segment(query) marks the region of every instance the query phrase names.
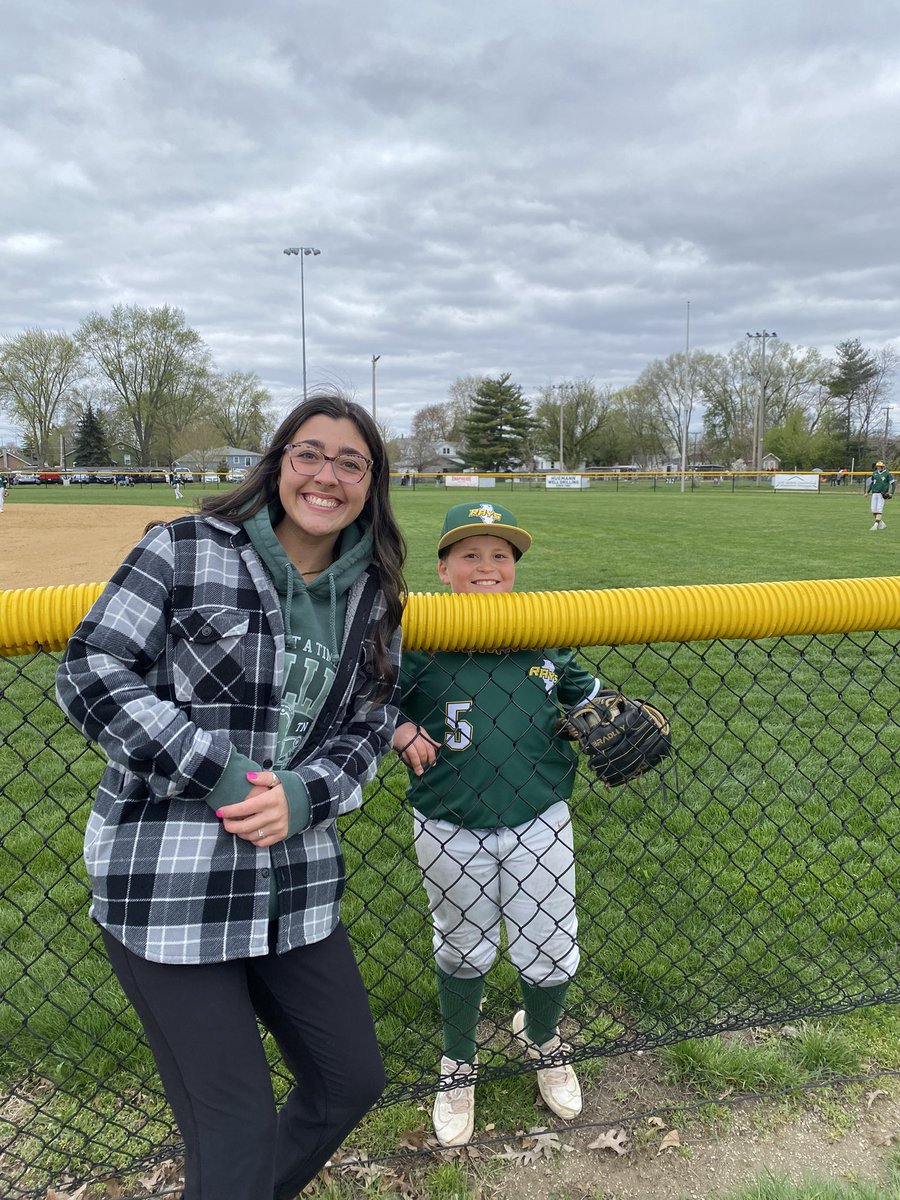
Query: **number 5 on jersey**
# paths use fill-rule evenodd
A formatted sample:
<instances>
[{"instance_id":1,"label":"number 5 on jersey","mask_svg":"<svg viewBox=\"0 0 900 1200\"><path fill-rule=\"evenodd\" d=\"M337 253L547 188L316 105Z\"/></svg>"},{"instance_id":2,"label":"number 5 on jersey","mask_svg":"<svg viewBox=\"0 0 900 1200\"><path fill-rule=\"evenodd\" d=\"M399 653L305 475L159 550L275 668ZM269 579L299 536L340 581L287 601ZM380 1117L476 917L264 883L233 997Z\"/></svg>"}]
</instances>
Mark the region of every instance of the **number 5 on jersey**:
<instances>
[{"instance_id":1,"label":"number 5 on jersey","mask_svg":"<svg viewBox=\"0 0 900 1200\"><path fill-rule=\"evenodd\" d=\"M470 721L461 718L474 706L472 700L463 702L447 702L445 706L445 721L447 728L444 739L444 743L450 750L461 751L471 747L473 740L473 727Z\"/></svg>"}]
</instances>

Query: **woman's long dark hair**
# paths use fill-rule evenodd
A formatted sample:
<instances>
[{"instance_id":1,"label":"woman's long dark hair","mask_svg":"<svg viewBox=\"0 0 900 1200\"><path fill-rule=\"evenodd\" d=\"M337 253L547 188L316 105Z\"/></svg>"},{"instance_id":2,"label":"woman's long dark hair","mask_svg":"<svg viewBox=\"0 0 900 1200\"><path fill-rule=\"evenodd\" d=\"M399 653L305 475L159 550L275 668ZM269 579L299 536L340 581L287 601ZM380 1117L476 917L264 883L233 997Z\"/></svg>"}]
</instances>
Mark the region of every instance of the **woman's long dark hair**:
<instances>
[{"instance_id":1,"label":"woman's long dark hair","mask_svg":"<svg viewBox=\"0 0 900 1200\"><path fill-rule=\"evenodd\" d=\"M300 425L315 415L351 420L364 440L373 460L371 485L361 515L371 526L373 541L373 559L386 600L386 611L376 626L373 648L376 670L385 683L385 696L393 689L396 673L389 656L389 646L402 617L402 596L406 593L402 570L406 551L405 541L392 512L389 495L389 466L386 448L378 427L367 411L338 392L317 391L294 408L280 424L262 458L237 487L223 494L203 497L201 512L216 515L240 524L267 506L274 511L273 525L277 525L285 513L279 497L279 482L285 445L291 441Z\"/></svg>"}]
</instances>

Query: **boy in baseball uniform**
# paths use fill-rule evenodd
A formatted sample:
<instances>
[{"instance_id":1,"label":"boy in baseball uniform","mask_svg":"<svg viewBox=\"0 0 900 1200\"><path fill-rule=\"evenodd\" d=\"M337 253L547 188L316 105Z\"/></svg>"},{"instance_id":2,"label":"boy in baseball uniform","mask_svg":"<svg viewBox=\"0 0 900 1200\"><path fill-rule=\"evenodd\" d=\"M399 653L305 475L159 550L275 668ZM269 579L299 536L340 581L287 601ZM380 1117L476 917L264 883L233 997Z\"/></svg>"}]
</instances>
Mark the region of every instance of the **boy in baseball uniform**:
<instances>
[{"instance_id":1,"label":"boy in baseball uniform","mask_svg":"<svg viewBox=\"0 0 900 1200\"><path fill-rule=\"evenodd\" d=\"M890 471L886 469L883 461L879 460L873 464L872 473L867 483L866 491L871 495L870 506L874 521L870 531L880 531L886 528L883 518L883 513L885 500L893 496L895 485L894 478Z\"/></svg>"},{"instance_id":2,"label":"boy in baseball uniform","mask_svg":"<svg viewBox=\"0 0 900 1200\"><path fill-rule=\"evenodd\" d=\"M491 652L403 653L400 716L392 744L409 770L408 796L413 809L416 852L430 906L443 1037L440 1083L433 1110L435 1133L442 1146L464 1145L473 1134L477 1061L476 1032L486 975L498 952L501 921L505 922L510 958L518 970L523 1007L513 1018L512 1031L525 1052L538 1063L538 1087L547 1106L564 1120L576 1117L582 1109L581 1089L572 1066L560 1062L568 1050L557 1031L568 988L579 962L572 829L568 803L575 779L576 749L555 733L560 710L596 695L601 682L576 663L574 650L520 650ZM438 545L438 576L454 593L493 594L513 591L516 563L533 541L509 510L499 504L477 501L453 506L446 515Z\"/></svg>"}]
</instances>

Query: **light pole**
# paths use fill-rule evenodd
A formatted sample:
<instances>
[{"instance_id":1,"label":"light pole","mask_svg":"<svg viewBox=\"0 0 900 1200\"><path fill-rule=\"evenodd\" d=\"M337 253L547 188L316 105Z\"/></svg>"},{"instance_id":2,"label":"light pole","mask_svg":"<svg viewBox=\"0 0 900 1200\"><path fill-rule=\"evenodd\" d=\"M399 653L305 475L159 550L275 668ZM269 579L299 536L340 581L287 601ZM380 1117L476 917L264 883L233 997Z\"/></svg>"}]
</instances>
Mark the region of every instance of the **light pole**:
<instances>
[{"instance_id":1,"label":"light pole","mask_svg":"<svg viewBox=\"0 0 900 1200\"><path fill-rule=\"evenodd\" d=\"M284 255L295 255L299 257L301 270L301 329L303 396L305 401L307 397L306 343L305 324L305 295L304 272L304 257L310 255L317 256L322 252L317 248L304 246L284 248Z\"/></svg>"},{"instance_id":2,"label":"light pole","mask_svg":"<svg viewBox=\"0 0 900 1200\"><path fill-rule=\"evenodd\" d=\"M685 367L685 384L683 396L682 432L681 447L681 471L680 490L684 494L686 473L688 432L690 422L692 406L692 391L690 373L690 303L689 299L686 304Z\"/></svg>"},{"instance_id":3,"label":"light pole","mask_svg":"<svg viewBox=\"0 0 900 1200\"><path fill-rule=\"evenodd\" d=\"M371 359L372 365L372 389L371 391L372 399L371 407L373 422L376 418L376 365L381 356L373 354Z\"/></svg>"},{"instance_id":4,"label":"light pole","mask_svg":"<svg viewBox=\"0 0 900 1200\"><path fill-rule=\"evenodd\" d=\"M766 385L766 373L765 369L766 357L766 339L774 339L778 337L777 333L764 330L754 333L747 332L748 339L761 340L761 352L760 385L755 424L755 461L756 470L761 473L763 468L765 413Z\"/></svg>"}]
</instances>

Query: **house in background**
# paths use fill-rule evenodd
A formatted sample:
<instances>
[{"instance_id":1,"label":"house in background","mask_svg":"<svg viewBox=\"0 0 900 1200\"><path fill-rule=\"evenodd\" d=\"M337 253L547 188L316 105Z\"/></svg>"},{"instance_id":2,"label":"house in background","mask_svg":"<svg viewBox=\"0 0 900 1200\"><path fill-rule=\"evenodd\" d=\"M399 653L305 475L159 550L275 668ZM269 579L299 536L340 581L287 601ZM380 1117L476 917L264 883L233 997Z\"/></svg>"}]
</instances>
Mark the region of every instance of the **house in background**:
<instances>
[{"instance_id":1,"label":"house in background","mask_svg":"<svg viewBox=\"0 0 900 1200\"><path fill-rule=\"evenodd\" d=\"M13 450L5 446L0 448L0 471L5 473L11 471L33 471L37 465L34 462Z\"/></svg>"},{"instance_id":2,"label":"house in background","mask_svg":"<svg viewBox=\"0 0 900 1200\"><path fill-rule=\"evenodd\" d=\"M188 452L174 461L173 466L177 472L191 475L201 480L207 476L213 476L217 478L222 464L224 463L226 477L230 482L241 478L264 457L262 453L233 447L217 447Z\"/></svg>"},{"instance_id":3,"label":"house in background","mask_svg":"<svg viewBox=\"0 0 900 1200\"><path fill-rule=\"evenodd\" d=\"M451 442L444 440L423 443L414 438L400 438L397 442L397 452L391 471L402 475L419 473L426 474L457 473L464 468L466 461L464 454Z\"/></svg>"}]
</instances>

